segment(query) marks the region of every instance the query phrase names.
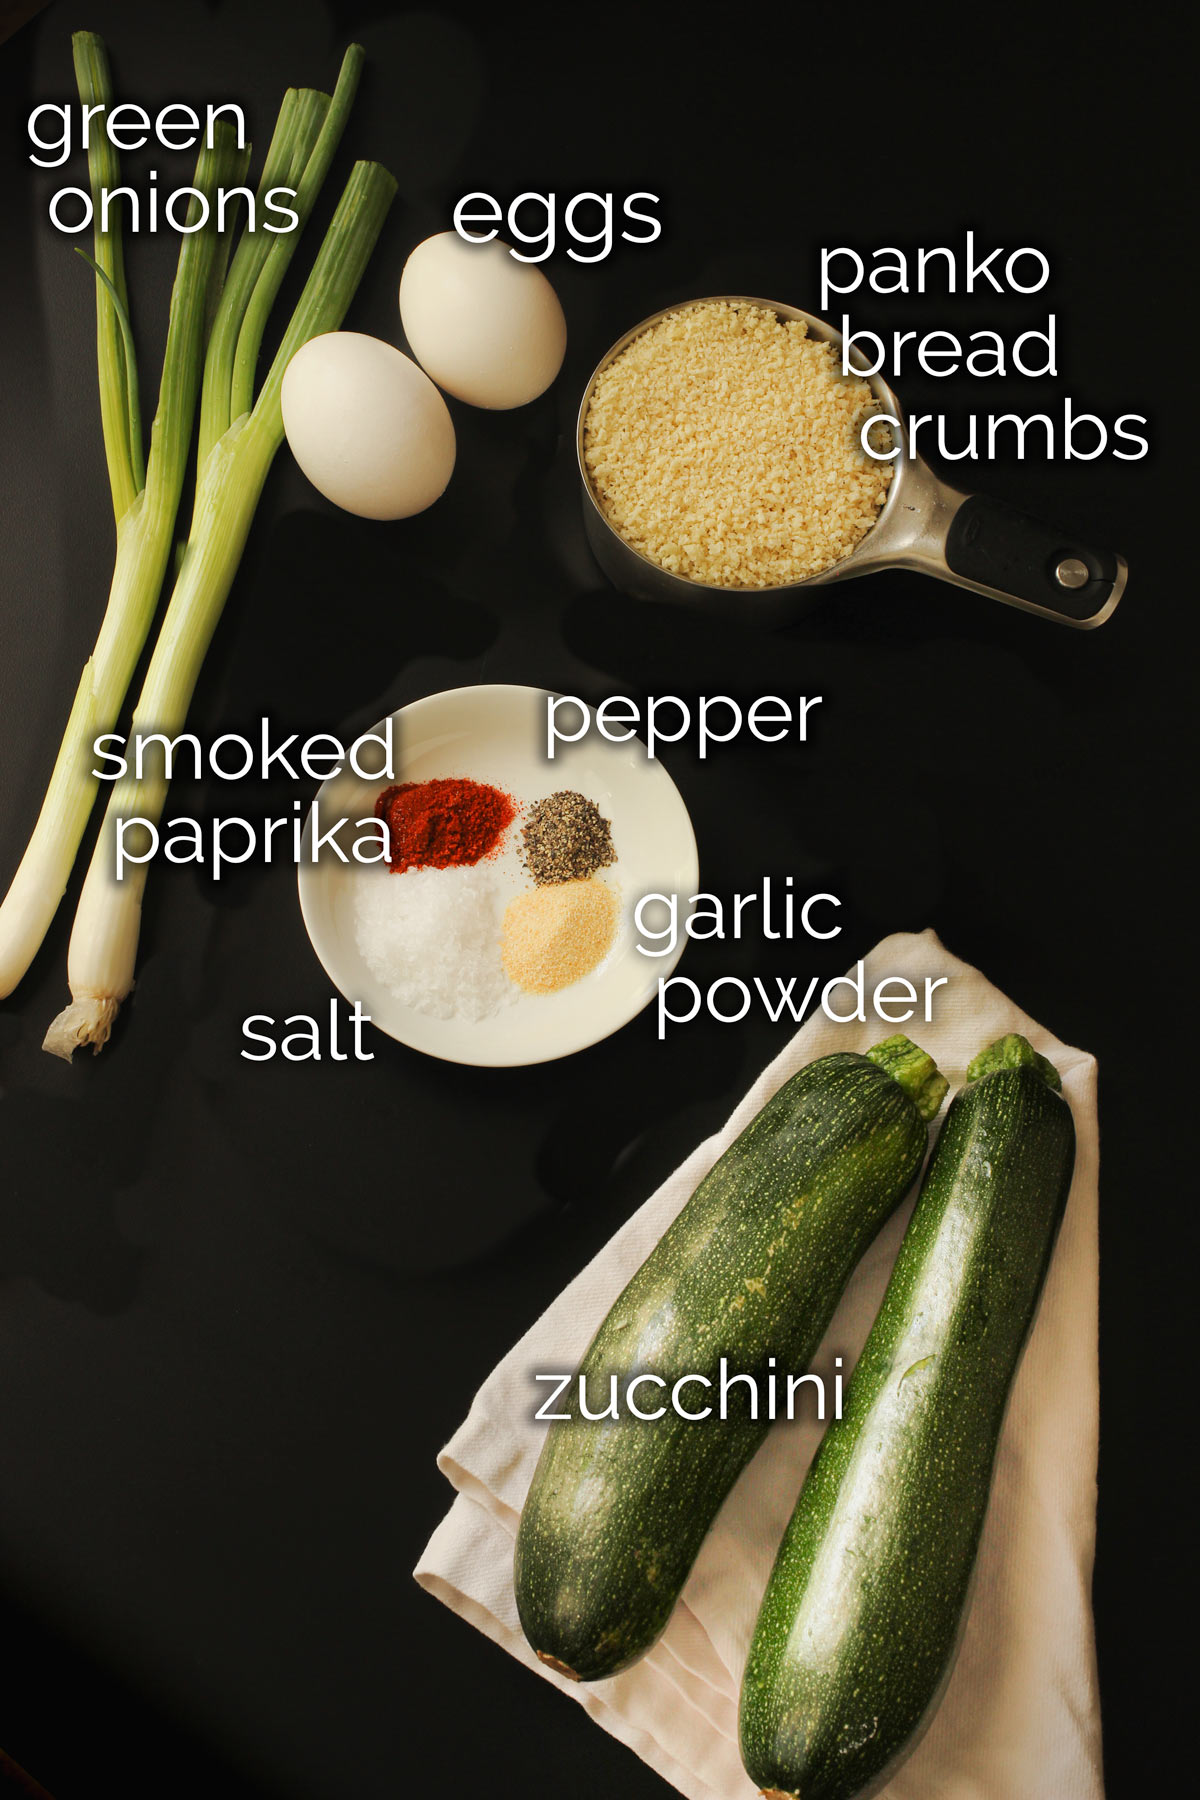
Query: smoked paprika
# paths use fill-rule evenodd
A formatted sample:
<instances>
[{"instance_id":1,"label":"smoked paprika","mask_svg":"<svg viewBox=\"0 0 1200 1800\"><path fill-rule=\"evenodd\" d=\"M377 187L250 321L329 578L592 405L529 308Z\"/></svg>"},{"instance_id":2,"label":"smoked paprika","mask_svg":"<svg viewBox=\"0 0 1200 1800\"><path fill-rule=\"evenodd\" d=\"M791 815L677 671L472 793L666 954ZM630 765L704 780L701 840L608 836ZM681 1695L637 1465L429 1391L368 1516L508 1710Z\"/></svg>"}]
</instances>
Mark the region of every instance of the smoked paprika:
<instances>
[{"instance_id":1,"label":"smoked paprika","mask_svg":"<svg viewBox=\"0 0 1200 1800\"><path fill-rule=\"evenodd\" d=\"M375 801L374 814L385 821L389 835L389 864L394 873L420 867L435 868L472 865L492 854L517 811L511 796L494 787L465 778L438 778L421 782L396 784L383 790Z\"/></svg>"}]
</instances>

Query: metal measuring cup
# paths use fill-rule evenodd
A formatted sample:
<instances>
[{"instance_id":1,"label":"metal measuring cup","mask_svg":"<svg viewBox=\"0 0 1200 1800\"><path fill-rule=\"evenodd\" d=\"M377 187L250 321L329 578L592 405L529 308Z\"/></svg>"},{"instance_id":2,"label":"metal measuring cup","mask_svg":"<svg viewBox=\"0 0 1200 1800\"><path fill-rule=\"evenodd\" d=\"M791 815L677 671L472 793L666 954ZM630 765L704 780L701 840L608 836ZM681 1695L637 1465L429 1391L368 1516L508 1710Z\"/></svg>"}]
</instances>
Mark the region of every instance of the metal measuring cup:
<instances>
[{"instance_id":1,"label":"metal measuring cup","mask_svg":"<svg viewBox=\"0 0 1200 1800\"><path fill-rule=\"evenodd\" d=\"M1091 629L1104 623L1116 608L1127 580L1127 562L1116 553L1083 545L1075 536L987 496L965 493L942 481L910 446L903 410L881 375L863 376L898 429L900 448L885 502L874 525L845 558L798 582L761 588L722 588L669 573L628 544L605 516L596 497L584 458L584 430L590 398L598 376L636 338L667 315L718 301L743 303L773 311L780 318L806 322L810 336L831 343L842 358L842 334L823 320L791 305L743 296L713 296L662 309L624 334L601 359L586 385L577 420L577 459L583 485L585 528L600 569L617 588L637 598L678 603L721 615L757 620L768 626L789 623L815 601L817 588L886 568L912 569L1078 629ZM851 364L864 371L866 360L854 349Z\"/></svg>"}]
</instances>

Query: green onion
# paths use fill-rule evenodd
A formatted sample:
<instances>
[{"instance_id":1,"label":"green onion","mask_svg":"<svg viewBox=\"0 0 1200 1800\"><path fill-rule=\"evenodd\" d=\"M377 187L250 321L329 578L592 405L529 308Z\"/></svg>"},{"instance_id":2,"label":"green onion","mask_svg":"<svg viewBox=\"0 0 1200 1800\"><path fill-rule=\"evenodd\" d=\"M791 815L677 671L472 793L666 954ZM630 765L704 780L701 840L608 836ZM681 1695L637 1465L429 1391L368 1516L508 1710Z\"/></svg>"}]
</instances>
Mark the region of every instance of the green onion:
<instances>
[{"instance_id":1,"label":"green onion","mask_svg":"<svg viewBox=\"0 0 1200 1800\"><path fill-rule=\"evenodd\" d=\"M145 464L141 434L141 413L136 362L136 349L125 297L105 269L79 245L74 250L92 269L107 292L120 329L127 402L125 422L119 420L114 431L120 434L124 422L129 464L136 495L145 486ZM115 509L121 505L122 498L114 485L113 496ZM123 478L125 471L124 464L118 464L118 475ZM98 314L102 312L102 303L98 298ZM105 402L102 389L102 417ZM118 445L117 449L124 449L126 445Z\"/></svg>"},{"instance_id":2,"label":"green onion","mask_svg":"<svg viewBox=\"0 0 1200 1800\"><path fill-rule=\"evenodd\" d=\"M124 201L113 203L109 213L117 222L109 231L102 230L102 191L120 186L119 157L105 130L90 127L88 161L94 220L94 265L101 282L97 289L97 347L102 425L115 517L118 524L144 484L140 410L137 403L137 382L131 334L128 328L128 309L120 219ZM80 103L107 109L112 103L111 73L104 41L92 32L77 32L71 41Z\"/></svg>"},{"instance_id":3,"label":"green onion","mask_svg":"<svg viewBox=\"0 0 1200 1800\"><path fill-rule=\"evenodd\" d=\"M236 418L253 404L255 372L264 329L297 240L306 223L325 178L356 93L365 53L356 44L347 51L340 74L310 157L296 183L295 209L299 222L293 233L276 236L268 251L265 268L254 289L239 331L231 388L231 418Z\"/></svg>"},{"instance_id":4,"label":"green onion","mask_svg":"<svg viewBox=\"0 0 1200 1800\"><path fill-rule=\"evenodd\" d=\"M218 242L214 223L183 237L172 294L160 391L143 486L135 488L134 461L140 462L141 421L129 411L137 380L125 350L118 305L129 316L119 234L96 234L98 349L102 421L117 528L116 556L107 607L93 653L83 670L42 809L20 865L0 909L0 998L13 991L38 951L67 884L98 788L91 771L96 737L114 731L132 674L144 647L171 555L175 522L184 482L201 377L207 289ZM218 124L212 149L201 149L193 182L209 203L213 219L215 190L246 166L230 126ZM104 45L93 34L81 33L74 40L81 98L88 104L111 105L112 93ZM119 181L118 163L105 135L93 127L89 171L96 217L100 216L99 186ZM199 201L193 197L187 223L198 217Z\"/></svg>"},{"instance_id":5,"label":"green onion","mask_svg":"<svg viewBox=\"0 0 1200 1800\"><path fill-rule=\"evenodd\" d=\"M101 420L118 533L109 603L92 655L83 671L39 818L0 911L0 998L12 991L35 957L66 887L99 787L92 770L95 739L114 731L172 559L176 521L200 409L197 489L190 537L175 570L175 590L137 715L166 698L185 715L203 654L237 567L261 488L282 435L278 391L286 361L277 360L252 411L254 371L267 315L345 126L364 54L352 45L345 58L333 98L306 88L286 92L259 185L254 231L245 226L234 249L233 206L218 232L216 189L245 184L250 158L227 125L217 123L211 147L201 151L193 184L209 203L208 224L183 236L172 295L158 404L143 473L141 414L117 205L109 206L109 230L101 231L101 189L119 186L119 161L104 131L90 130L89 174L95 217L94 257ZM395 187L390 176L357 167L284 342L289 355L308 337L339 324L373 246ZM114 101L107 52L95 33L77 33L72 44L82 103L106 109ZM271 187L294 187L299 225L289 233L266 233L261 212ZM87 935L76 926L70 961ZM193 198L187 223L194 226L200 202Z\"/></svg>"},{"instance_id":6,"label":"green onion","mask_svg":"<svg viewBox=\"0 0 1200 1800\"><path fill-rule=\"evenodd\" d=\"M234 253L214 317L205 363L201 404L198 461L201 468L211 448L231 423L229 408L233 365L242 318L270 249L270 237L260 226L266 195L274 186L292 186L293 162L298 155L309 155L321 125L317 103L324 96L290 89L285 93L256 194L259 230L244 232Z\"/></svg>"},{"instance_id":7,"label":"green onion","mask_svg":"<svg viewBox=\"0 0 1200 1800\"><path fill-rule=\"evenodd\" d=\"M338 328L361 279L397 187L393 177L377 164L359 163L354 168L305 287L252 411L238 414L210 451L200 473L190 538L133 717L132 735L161 732L171 739L184 729L193 691L214 631L235 578L262 489L283 436L280 392L284 371L296 351L312 337ZM115 876L118 821L140 819L157 828L169 790L161 745L149 746L140 779L132 773L114 785L80 899L69 950L68 977L73 1000L51 1025L43 1047L68 1059L76 1048L89 1043L97 1052L107 1040L121 1004L132 989L147 863L137 864L118 882ZM259 279L270 279L268 264Z\"/></svg>"}]
</instances>

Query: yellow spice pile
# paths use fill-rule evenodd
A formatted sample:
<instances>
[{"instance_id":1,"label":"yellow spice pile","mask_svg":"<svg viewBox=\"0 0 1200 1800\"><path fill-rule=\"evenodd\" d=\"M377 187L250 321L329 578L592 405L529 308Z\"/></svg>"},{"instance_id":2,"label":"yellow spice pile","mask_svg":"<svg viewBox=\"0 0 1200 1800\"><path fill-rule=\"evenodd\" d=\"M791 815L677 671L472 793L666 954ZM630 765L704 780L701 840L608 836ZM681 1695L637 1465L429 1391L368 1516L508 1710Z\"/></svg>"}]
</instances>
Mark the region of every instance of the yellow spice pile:
<instances>
[{"instance_id":1,"label":"yellow spice pile","mask_svg":"<svg viewBox=\"0 0 1200 1800\"><path fill-rule=\"evenodd\" d=\"M504 914L502 948L504 966L511 980L527 992L550 993L576 982L598 965L612 944L617 920L617 901L612 891L600 881L592 879L553 884L522 893L508 905Z\"/></svg>"},{"instance_id":2,"label":"yellow spice pile","mask_svg":"<svg viewBox=\"0 0 1200 1800\"><path fill-rule=\"evenodd\" d=\"M870 459L858 442L862 421L880 408L864 379L841 375L839 354L830 344L809 337L803 321L780 320L771 310L739 302L714 301L667 315L635 339L596 379L585 422L584 459L599 505L621 537L660 567L698 582L730 589L784 585L815 574L847 555L872 527L886 497L892 463Z\"/></svg>"}]
</instances>

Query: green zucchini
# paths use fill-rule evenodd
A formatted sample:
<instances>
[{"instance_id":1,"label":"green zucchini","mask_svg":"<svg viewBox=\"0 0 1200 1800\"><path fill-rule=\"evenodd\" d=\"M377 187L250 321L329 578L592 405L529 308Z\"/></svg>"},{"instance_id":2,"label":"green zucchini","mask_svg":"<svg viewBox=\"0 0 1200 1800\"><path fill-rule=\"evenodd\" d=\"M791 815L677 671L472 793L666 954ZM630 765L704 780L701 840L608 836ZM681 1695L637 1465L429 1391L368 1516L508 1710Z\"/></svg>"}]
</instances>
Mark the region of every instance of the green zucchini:
<instances>
[{"instance_id":1,"label":"green zucchini","mask_svg":"<svg viewBox=\"0 0 1200 1800\"><path fill-rule=\"evenodd\" d=\"M574 1679L611 1677L643 1655L660 1635L720 1505L769 1428L753 1416L746 1383L734 1386L725 1419L688 1420L669 1407L661 1419L587 1419L579 1404L579 1377L587 1381L588 1411L603 1411L612 1375L656 1374L671 1387L684 1374L704 1375L716 1389L722 1368L763 1380L777 1361L784 1373L802 1371L817 1348L855 1264L920 1171L930 1119L947 1087L928 1055L900 1036L863 1055L841 1052L810 1063L778 1090L710 1171L611 1309L584 1357L560 1422L550 1423L519 1526L513 1575L524 1634L542 1661ZM689 1385L679 1403L694 1413L715 1396Z\"/></svg>"},{"instance_id":2,"label":"green zucchini","mask_svg":"<svg viewBox=\"0 0 1200 1800\"><path fill-rule=\"evenodd\" d=\"M1007 1397L1039 1297L1068 1192L1074 1160L1074 1127L1056 1070L1020 1037L1009 1036L978 1056L948 1112L882 1304L847 1392L843 1415L825 1434L781 1545L760 1611L742 1684L739 1737L745 1769L764 1794L810 1800L843 1800L876 1789L916 1743L948 1679L965 1610Z\"/></svg>"}]
</instances>

